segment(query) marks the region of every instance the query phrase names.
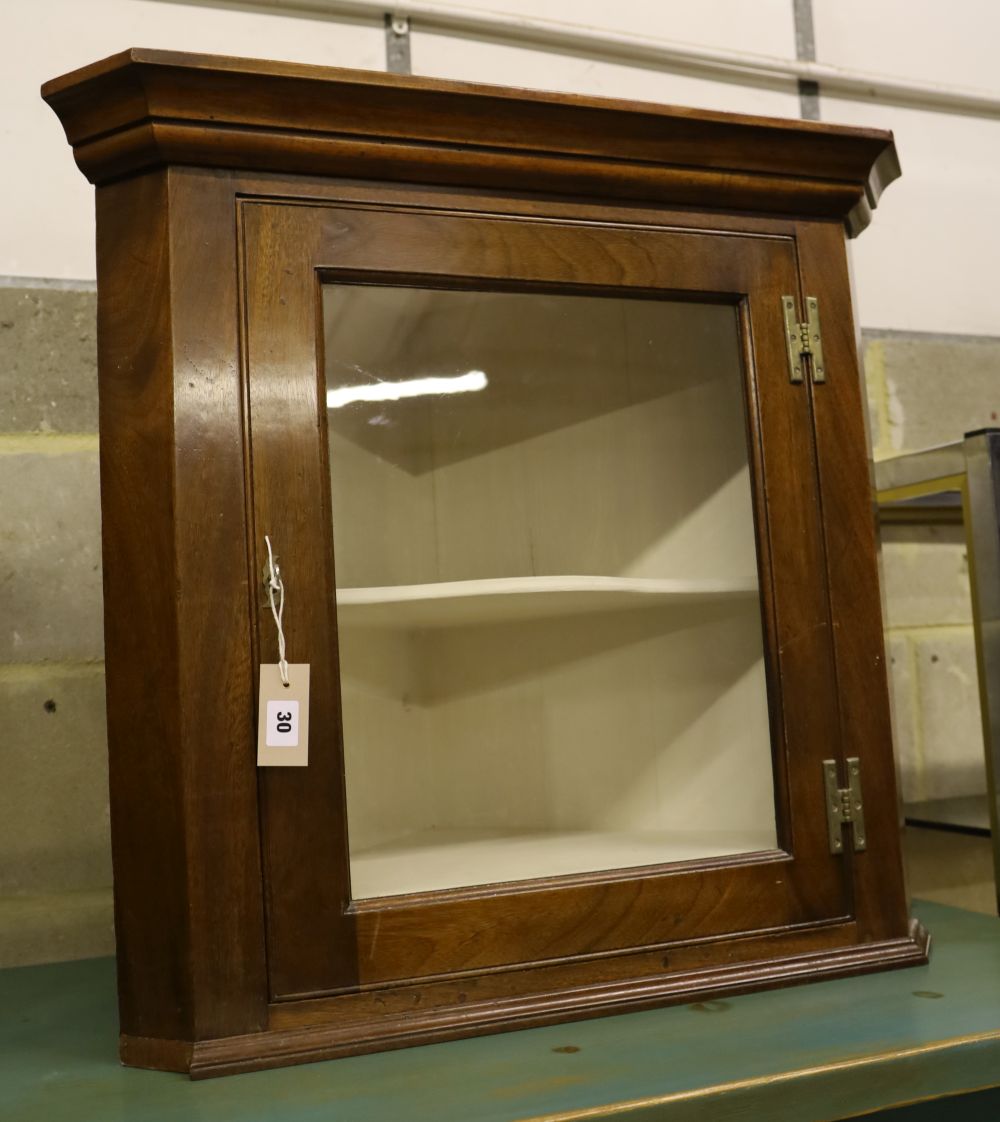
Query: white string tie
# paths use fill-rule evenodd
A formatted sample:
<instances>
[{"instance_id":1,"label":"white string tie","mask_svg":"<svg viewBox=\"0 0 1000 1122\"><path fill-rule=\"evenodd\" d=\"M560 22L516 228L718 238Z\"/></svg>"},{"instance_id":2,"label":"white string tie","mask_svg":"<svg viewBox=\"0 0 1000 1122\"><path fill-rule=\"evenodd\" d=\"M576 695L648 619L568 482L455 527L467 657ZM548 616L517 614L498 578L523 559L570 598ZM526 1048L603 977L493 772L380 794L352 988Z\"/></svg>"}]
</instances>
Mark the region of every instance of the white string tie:
<instances>
[{"instance_id":1,"label":"white string tie","mask_svg":"<svg viewBox=\"0 0 1000 1122\"><path fill-rule=\"evenodd\" d=\"M279 568L275 561L269 537L265 534L265 539L268 555L268 561L267 586L270 606L277 630L279 659L278 666L282 682L285 687L289 687L288 664L286 657L286 645L282 622L285 599L285 591ZM278 593L278 603L275 602L275 593Z\"/></svg>"}]
</instances>

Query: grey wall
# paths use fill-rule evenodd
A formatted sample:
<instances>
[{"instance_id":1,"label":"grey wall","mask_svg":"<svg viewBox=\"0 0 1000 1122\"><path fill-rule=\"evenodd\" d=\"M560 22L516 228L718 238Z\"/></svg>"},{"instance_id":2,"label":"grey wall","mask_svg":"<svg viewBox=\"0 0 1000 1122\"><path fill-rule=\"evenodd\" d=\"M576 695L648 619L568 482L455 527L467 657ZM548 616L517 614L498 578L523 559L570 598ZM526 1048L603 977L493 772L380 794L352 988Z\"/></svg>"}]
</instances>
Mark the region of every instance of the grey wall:
<instances>
[{"instance_id":1,"label":"grey wall","mask_svg":"<svg viewBox=\"0 0 1000 1122\"><path fill-rule=\"evenodd\" d=\"M96 391L95 292L88 290L0 286L0 756L5 777L0 786L0 966L108 953L113 948L105 732Z\"/></svg>"}]
</instances>

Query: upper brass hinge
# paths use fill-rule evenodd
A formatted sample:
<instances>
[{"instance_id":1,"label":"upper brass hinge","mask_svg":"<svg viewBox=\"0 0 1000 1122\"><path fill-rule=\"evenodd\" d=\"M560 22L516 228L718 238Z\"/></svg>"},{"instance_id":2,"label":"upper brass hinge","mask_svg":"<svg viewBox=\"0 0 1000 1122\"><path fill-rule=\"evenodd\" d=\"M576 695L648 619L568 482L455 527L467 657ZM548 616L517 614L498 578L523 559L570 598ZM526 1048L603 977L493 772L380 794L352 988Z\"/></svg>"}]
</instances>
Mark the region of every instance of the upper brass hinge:
<instances>
[{"instance_id":1,"label":"upper brass hinge","mask_svg":"<svg viewBox=\"0 0 1000 1122\"><path fill-rule=\"evenodd\" d=\"M801 383L804 379L804 359L809 356L811 363L813 383L822 383L826 381L818 302L818 297L806 296L806 321L800 321L797 316L794 296L785 294L781 297L785 328L785 333L791 383Z\"/></svg>"},{"instance_id":2,"label":"upper brass hinge","mask_svg":"<svg viewBox=\"0 0 1000 1122\"><path fill-rule=\"evenodd\" d=\"M860 773L860 760L856 757L850 757L846 761L848 784L844 789L839 786L837 765L835 760L824 760L823 765L830 849L835 854L843 852L843 825L853 826L854 851L866 850L866 835Z\"/></svg>"}]
</instances>

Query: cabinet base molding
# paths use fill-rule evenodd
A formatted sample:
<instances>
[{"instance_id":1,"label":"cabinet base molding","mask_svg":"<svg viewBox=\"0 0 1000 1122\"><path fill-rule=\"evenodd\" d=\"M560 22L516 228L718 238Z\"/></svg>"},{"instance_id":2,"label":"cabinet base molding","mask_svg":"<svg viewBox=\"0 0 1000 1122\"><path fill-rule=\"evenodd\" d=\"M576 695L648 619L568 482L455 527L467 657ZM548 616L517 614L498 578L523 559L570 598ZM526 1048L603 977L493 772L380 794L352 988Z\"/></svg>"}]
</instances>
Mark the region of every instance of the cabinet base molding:
<instances>
[{"instance_id":1,"label":"cabinet base molding","mask_svg":"<svg viewBox=\"0 0 1000 1122\"><path fill-rule=\"evenodd\" d=\"M311 1023L298 1027L273 1028L256 1033L190 1043L120 1035L121 1060L131 1066L188 1073L192 1079L204 1079L444 1041L624 1013L878 971L922 965L929 959L930 935L915 919L906 938L683 973L518 997L505 1002L493 1000L396 1015L384 1015L347 1024ZM312 1005L330 1005L331 998L295 1003L304 1009Z\"/></svg>"}]
</instances>

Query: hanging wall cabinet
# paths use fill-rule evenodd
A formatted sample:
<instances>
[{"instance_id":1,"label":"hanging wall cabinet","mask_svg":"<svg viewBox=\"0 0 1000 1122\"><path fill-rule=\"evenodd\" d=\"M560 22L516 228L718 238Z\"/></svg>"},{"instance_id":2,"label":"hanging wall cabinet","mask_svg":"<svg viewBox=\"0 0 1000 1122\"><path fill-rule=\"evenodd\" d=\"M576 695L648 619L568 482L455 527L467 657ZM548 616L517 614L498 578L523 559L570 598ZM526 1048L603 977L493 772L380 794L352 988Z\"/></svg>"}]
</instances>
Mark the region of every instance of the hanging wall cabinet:
<instances>
[{"instance_id":1,"label":"hanging wall cabinet","mask_svg":"<svg viewBox=\"0 0 1000 1122\"><path fill-rule=\"evenodd\" d=\"M313 67L134 50L51 82L43 89L97 193L101 457L112 818L123 1060L207 1076L513 1028L925 961L926 935L909 920L902 875L864 415L845 248L898 168L889 133ZM309 664L308 764L256 766L258 665L278 662L265 536L285 587L283 630L293 675Z\"/></svg>"}]
</instances>

